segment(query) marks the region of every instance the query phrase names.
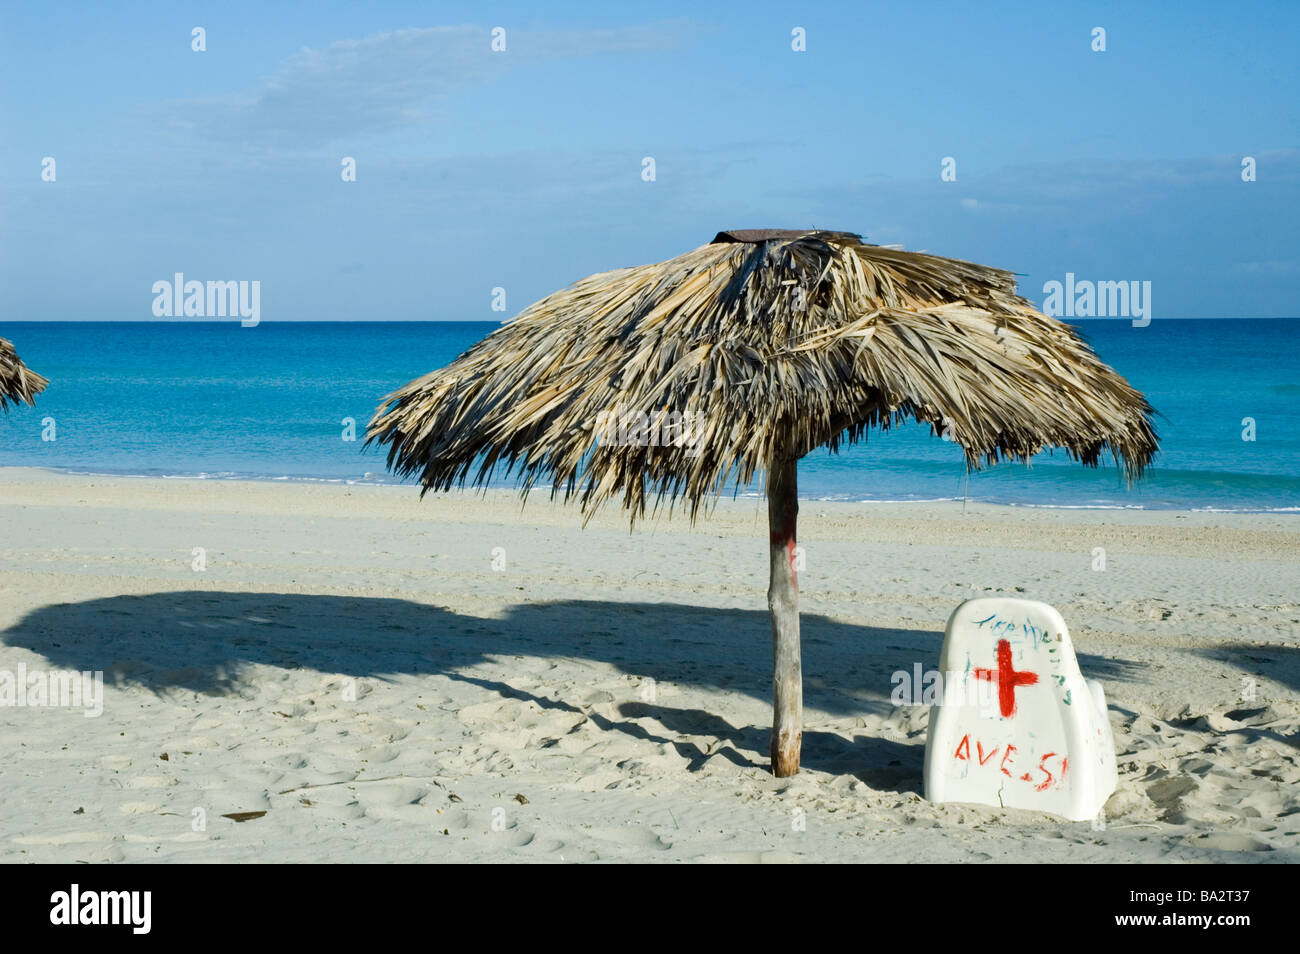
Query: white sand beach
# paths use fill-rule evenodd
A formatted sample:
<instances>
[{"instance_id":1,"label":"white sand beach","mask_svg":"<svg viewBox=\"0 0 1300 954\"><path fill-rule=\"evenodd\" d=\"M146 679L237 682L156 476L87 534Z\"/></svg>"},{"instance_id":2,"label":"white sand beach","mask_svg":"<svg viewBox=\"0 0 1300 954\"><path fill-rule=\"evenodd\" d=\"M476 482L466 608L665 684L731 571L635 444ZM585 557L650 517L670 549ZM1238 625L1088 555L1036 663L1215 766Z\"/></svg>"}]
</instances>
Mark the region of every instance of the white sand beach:
<instances>
[{"instance_id":1,"label":"white sand beach","mask_svg":"<svg viewBox=\"0 0 1300 954\"><path fill-rule=\"evenodd\" d=\"M802 773L778 780L766 771L771 707L766 504L757 500L725 501L693 528L681 517L647 521L630 534L625 516L610 508L583 529L578 509L501 492L426 497L407 487L82 477L15 469L0 471L0 671L105 670L103 714L40 706L0 708L0 858L8 862L765 861L1297 862L1300 854L1300 519L1266 515L803 502L800 521L806 722ZM891 706L891 673L937 662L945 619L963 599L1000 593L1053 603L1069 623L1084 674L1105 684L1121 777L1102 828L1031 812L928 803L920 796L928 708ZM1096 547L1106 549L1106 570L1093 570ZM242 822L224 814L265 812Z\"/></svg>"}]
</instances>

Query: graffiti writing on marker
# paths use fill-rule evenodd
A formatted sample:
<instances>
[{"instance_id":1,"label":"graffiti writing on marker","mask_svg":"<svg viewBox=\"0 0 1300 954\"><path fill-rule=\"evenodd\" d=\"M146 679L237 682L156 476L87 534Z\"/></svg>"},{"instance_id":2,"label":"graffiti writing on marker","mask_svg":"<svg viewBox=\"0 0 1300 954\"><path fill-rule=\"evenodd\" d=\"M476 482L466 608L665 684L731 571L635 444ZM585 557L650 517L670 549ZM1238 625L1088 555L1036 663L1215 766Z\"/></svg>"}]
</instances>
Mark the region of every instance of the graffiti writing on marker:
<instances>
[{"instance_id":1,"label":"graffiti writing on marker","mask_svg":"<svg viewBox=\"0 0 1300 954\"><path fill-rule=\"evenodd\" d=\"M1054 787L1059 789L1063 786L1068 769L1068 757L1049 751L1040 758L1035 771L1041 774L1039 780L1029 771L1016 775L1016 761L1017 747L1012 744L995 746L986 752L982 740L975 739L974 760L978 766L992 766L1007 777L1030 783L1035 791L1042 792ZM965 734L954 751L954 760L972 763L971 735ZM1001 751L1003 757L995 762L995 757ZM1052 767L1058 768L1055 774Z\"/></svg>"},{"instance_id":2,"label":"graffiti writing on marker","mask_svg":"<svg viewBox=\"0 0 1300 954\"><path fill-rule=\"evenodd\" d=\"M1054 637L1049 631L1038 626L1030 618L1026 617L1023 623L1018 624L1012 621L998 618L997 614L993 614L983 619L975 619L971 621L982 629L987 625L993 633L1001 635L1014 635L1018 632L1027 637L1032 641L1033 648L1037 649L1040 642L1061 642L1062 637L1059 633Z\"/></svg>"}]
</instances>

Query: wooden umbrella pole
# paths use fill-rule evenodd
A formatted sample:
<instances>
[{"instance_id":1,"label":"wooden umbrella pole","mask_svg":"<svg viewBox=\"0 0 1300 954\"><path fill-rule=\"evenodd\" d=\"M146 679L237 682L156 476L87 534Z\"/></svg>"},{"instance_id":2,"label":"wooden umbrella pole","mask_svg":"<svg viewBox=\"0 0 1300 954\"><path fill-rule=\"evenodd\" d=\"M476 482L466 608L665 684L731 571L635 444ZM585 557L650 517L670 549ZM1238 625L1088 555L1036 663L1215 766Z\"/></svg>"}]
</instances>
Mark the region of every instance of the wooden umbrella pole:
<instances>
[{"instance_id":1,"label":"wooden umbrella pole","mask_svg":"<svg viewBox=\"0 0 1300 954\"><path fill-rule=\"evenodd\" d=\"M793 776L799 771L802 736L802 685L797 573L795 567L797 508L797 459L781 456L771 464L767 480L770 538L770 580L768 601L773 639L774 663L774 718L771 742L772 772L777 777Z\"/></svg>"}]
</instances>

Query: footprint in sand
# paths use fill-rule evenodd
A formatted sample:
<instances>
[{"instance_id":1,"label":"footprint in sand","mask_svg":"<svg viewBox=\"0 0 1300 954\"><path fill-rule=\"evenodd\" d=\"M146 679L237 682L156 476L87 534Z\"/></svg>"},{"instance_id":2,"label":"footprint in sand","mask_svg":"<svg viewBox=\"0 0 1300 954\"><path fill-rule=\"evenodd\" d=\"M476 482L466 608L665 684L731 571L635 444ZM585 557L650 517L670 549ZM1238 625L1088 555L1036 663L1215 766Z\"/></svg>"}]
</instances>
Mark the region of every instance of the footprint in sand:
<instances>
[{"instance_id":1,"label":"footprint in sand","mask_svg":"<svg viewBox=\"0 0 1300 954\"><path fill-rule=\"evenodd\" d=\"M655 850L667 850L671 848L671 844L664 841L661 836L645 828L630 827L628 828L600 828L584 829L584 834L605 841L632 848Z\"/></svg>"},{"instance_id":2,"label":"footprint in sand","mask_svg":"<svg viewBox=\"0 0 1300 954\"><path fill-rule=\"evenodd\" d=\"M1160 779L1148 785L1145 790L1146 795L1159 811L1161 820L1168 822L1178 822L1182 820L1183 807L1182 802L1183 797L1197 790L1200 784L1191 776L1172 776Z\"/></svg>"},{"instance_id":3,"label":"footprint in sand","mask_svg":"<svg viewBox=\"0 0 1300 954\"><path fill-rule=\"evenodd\" d=\"M1195 842L1196 846L1221 851L1244 852L1263 852L1275 850L1272 846L1265 842L1245 834L1238 834L1218 832L1201 835Z\"/></svg>"},{"instance_id":4,"label":"footprint in sand","mask_svg":"<svg viewBox=\"0 0 1300 954\"><path fill-rule=\"evenodd\" d=\"M378 820L406 821L422 824L440 823L444 827L449 827L437 810L445 800L439 791L435 796L433 786L407 780L396 779L391 781L359 782L350 787L355 789L357 801L366 817Z\"/></svg>"}]
</instances>

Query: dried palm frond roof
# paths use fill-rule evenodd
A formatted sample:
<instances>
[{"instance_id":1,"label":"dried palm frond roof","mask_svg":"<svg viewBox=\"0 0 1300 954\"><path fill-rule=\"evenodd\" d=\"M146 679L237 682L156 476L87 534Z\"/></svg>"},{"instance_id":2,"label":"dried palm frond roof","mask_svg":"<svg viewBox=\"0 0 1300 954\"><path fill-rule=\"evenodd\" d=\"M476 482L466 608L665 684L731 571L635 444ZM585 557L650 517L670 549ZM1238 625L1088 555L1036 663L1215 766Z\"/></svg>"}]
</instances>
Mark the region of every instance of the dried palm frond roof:
<instances>
[{"instance_id":1,"label":"dried palm frond roof","mask_svg":"<svg viewBox=\"0 0 1300 954\"><path fill-rule=\"evenodd\" d=\"M715 241L664 262L594 274L535 303L441 370L423 376L384 398L366 437L389 445L388 466L401 475L418 475L425 491L488 481L498 465L520 476L525 493L539 482L580 501L585 512L618 495L634 517L644 513L648 498L686 501L692 515L733 480L745 484L777 458L866 439L867 431L912 419L930 424L960 444L971 469L1002 458L1023 460L1048 447L1059 447L1089 467L1108 455L1122 462L1130 480L1140 475L1158 447L1147 400L1094 354L1070 327L1035 310L1016 290L1012 273L978 264L870 245L849 232L720 232ZM686 422L691 438L665 446L609 440L610 414Z\"/></svg>"},{"instance_id":2,"label":"dried palm frond roof","mask_svg":"<svg viewBox=\"0 0 1300 954\"><path fill-rule=\"evenodd\" d=\"M27 368L17 355L13 346L8 340L0 338L0 410L7 410L9 403L25 402L31 404L34 396L43 390L48 383L47 379Z\"/></svg>"}]
</instances>

